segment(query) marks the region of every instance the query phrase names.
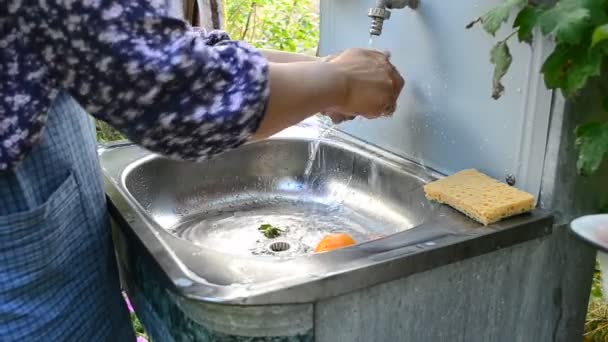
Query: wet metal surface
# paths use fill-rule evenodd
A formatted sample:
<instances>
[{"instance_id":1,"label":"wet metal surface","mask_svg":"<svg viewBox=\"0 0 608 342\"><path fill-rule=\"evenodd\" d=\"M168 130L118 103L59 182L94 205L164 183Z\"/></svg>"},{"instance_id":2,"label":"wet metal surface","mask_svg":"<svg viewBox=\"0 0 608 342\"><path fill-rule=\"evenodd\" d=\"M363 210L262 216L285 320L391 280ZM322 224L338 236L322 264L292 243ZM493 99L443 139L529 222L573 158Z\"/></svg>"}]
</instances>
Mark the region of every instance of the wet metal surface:
<instances>
[{"instance_id":1,"label":"wet metal surface","mask_svg":"<svg viewBox=\"0 0 608 342\"><path fill-rule=\"evenodd\" d=\"M550 233L551 217L542 211L522 216L488 227L483 227L446 207L431 203L425 199L422 186L440 175L416 164L387 153L314 121L284 131L266 141L251 144L203 163L192 163L169 160L152 154L136 146L125 144L100 148L100 154L111 211L124 228L134 233L157 262L168 280L183 295L205 301L244 304L272 304L309 302L377 284ZM312 251L323 236L334 232L347 232L357 241L357 246L314 255ZM278 237L268 238L257 229L268 224L281 230Z\"/></svg>"}]
</instances>

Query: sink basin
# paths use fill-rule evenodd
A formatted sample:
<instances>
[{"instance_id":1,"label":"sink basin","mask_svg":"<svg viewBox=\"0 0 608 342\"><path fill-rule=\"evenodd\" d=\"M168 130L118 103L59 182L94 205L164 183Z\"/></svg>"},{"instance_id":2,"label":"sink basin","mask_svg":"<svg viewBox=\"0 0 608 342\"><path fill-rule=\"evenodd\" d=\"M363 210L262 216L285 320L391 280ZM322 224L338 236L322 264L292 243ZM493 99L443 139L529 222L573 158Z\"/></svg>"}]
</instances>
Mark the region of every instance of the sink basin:
<instances>
[{"instance_id":1,"label":"sink basin","mask_svg":"<svg viewBox=\"0 0 608 342\"><path fill-rule=\"evenodd\" d=\"M315 121L311 121L287 130L267 140L250 144L202 163L181 162L160 157L134 145L125 143L99 148L112 215L135 235L159 265L164 275L179 293L185 296L211 302L260 305L310 302L386 281L455 260L548 233L546 226L534 223L550 221L547 214L537 211L488 227L483 227L447 207L431 203L425 199L422 186L442 175L412 162L390 154ZM357 245L324 253L314 253L313 249L323 236L335 232L346 232L354 238ZM279 237L267 238L258 228L266 223L281 230ZM518 237L503 234L511 229L519 232ZM438 252L443 258L427 259ZM524 229L531 226L546 227L542 229Z\"/></svg>"},{"instance_id":2,"label":"sink basin","mask_svg":"<svg viewBox=\"0 0 608 342\"><path fill-rule=\"evenodd\" d=\"M326 141L278 138L249 145L237 150L226 153L211 161L201 164L178 162L154 156L134 164L124 176L125 188L135 201L157 225L178 238L216 253L262 260L266 258L289 258L309 255L324 235L336 232L346 232L360 243L406 230L422 223L440 208L427 202L421 187L428 178L420 169L412 167L409 171L382 163L369 154ZM269 224L284 231L276 238L267 238L257 229L264 224Z\"/></svg>"}]
</instances>

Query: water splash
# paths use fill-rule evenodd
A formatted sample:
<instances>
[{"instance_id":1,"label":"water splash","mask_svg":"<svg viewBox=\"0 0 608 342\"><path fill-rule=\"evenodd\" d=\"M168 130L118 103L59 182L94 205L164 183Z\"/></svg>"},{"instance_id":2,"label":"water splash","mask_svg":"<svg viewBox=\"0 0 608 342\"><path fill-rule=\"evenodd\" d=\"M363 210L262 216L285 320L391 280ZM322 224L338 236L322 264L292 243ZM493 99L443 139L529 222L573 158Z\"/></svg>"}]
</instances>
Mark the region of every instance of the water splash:
<instances>
[{"instance_id":1,"label":"water splash","mask_svg":"<svg viewBox=\"0 0 608 342\"><path fill-rule=\"evenodd\" d=\"M310 178L312 174L312 170L315 162L317 160L317 156L319 152L321 141L332 131L334 127L333 123L329 122L324 123L328 126L323 127L316 139L309 144L309 153L306 165L304 171L303 176L304 184L310 184Z\"/></svg>"}]
</instances>

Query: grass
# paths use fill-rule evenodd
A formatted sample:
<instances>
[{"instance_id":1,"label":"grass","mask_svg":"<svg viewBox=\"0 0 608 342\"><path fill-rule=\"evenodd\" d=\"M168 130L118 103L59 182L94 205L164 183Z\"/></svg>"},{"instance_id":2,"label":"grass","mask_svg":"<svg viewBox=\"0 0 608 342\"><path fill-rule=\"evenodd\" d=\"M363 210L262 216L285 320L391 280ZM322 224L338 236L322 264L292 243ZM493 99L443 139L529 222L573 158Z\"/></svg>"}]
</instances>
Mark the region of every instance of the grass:
<instances>
[{"instance_id":1,"label":"grass","mask_svg":"<svg viewBox=\"0 0 608 342\"><path fill-rule=\"evenodd\" d=\"M594 273L588 310L585 325L583 340L585 342L604 342L608 341L608 304L605 303L604 296L602 289L602 275L599 269L599 264L596 263L596 268Z\"/></svg>"},{"instance_id":2,"label":"grass","mask_svg":"<svg viewBox=\"0 0 608 342\"><path fill-rule=\"evenodd\" d=\"M131 313L131 321L137 338L137 342L151 342L151 340L147 335L141 323L135 313Z\"/></svg>"},{"instance_id":3,"label":"grass","mask_svg":"<svg viewBox=\"0 0 608 342\"><path fill-rule=\"evenodd\" d=\"M137 342L151 342L150 338L149 338L144 330L143 326L139 320L129 299L125 292L123 292L123 296L127 305L129 311L132 324L135 334L137 338Z\"/></svg>"}]
</instances>

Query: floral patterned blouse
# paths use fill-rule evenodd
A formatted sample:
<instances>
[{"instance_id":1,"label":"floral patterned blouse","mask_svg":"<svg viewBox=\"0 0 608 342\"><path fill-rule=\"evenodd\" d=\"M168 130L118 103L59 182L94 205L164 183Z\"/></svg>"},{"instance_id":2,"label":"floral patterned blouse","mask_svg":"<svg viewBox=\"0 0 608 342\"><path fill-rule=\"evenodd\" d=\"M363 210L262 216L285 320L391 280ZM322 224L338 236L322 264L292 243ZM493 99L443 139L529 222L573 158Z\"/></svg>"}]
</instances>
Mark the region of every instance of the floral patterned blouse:
<instances>
[{"instance_id":1,"label":"floral patterned blouse","mask_svg":"<svg viewBox=\"0 0 608 342\"><path fill-rule=\"evenodd\" d=\"M0 171L13 168L24 158L40 138L47 118L47 111L60 90L66 90L92 115L112 125L133 141L152 151L174 158L193 160L201 160L243 144L257 128L264 114L269 92L267 61L254 49L243 42L231 41L225 33L217 31L207 33L190 27L184 21L166 16L164 0L143 1L133 0L3 0L0 4Z\"/></svg>"}]
</instances>

